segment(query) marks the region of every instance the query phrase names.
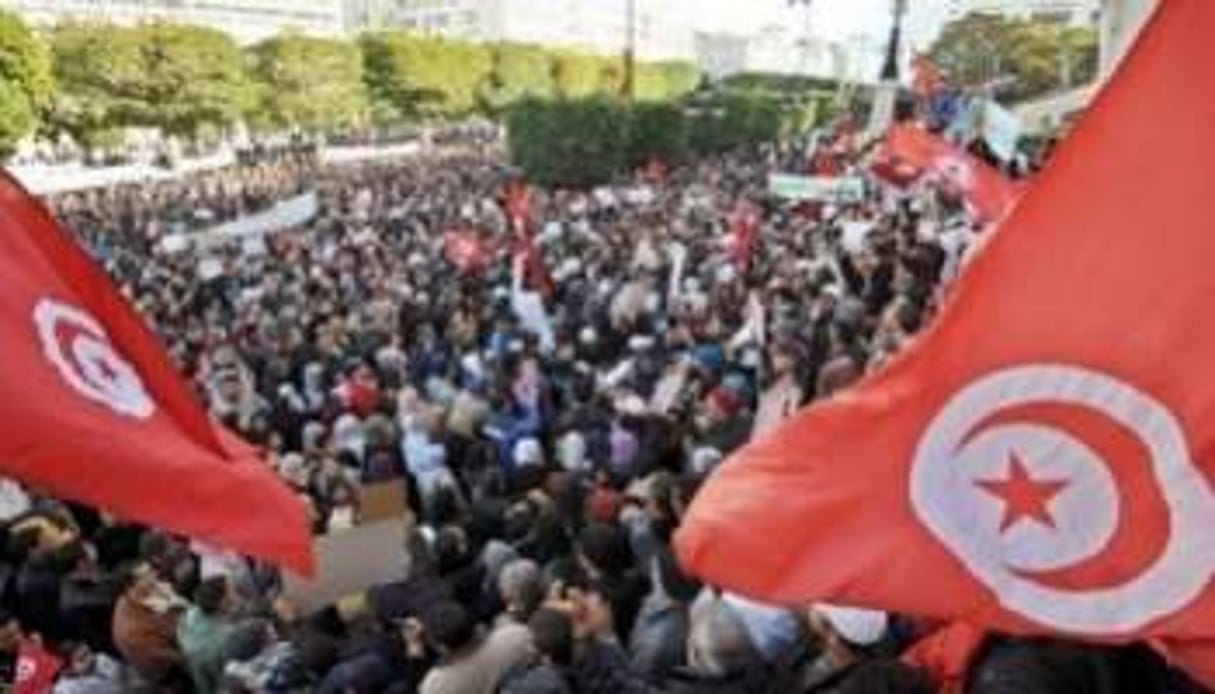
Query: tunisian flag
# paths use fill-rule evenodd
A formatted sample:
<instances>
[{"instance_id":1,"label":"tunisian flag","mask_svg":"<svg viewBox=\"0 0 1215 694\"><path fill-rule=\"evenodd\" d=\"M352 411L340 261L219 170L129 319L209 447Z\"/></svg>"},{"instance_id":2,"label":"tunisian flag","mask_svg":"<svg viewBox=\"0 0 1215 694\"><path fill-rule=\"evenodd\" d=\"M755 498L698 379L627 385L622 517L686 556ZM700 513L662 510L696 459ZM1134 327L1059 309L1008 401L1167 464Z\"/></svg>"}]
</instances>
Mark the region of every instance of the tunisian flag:
<instances>
[{"instance_id":1,"label":"tunisian flag","mask_svg":"<svg viewBox=\"0 0 1215 694\"><path fill-rule=\"evenodd\" d=\"M1020 188L996 169L942 138L931 133L918 123L906 122L892 125L877 155L874 166L875 173L894 184L903 186L925 176L948 192L963 197L976 218L984 222L993 222L1002 219L1021 194Z\"/></svg>"},{"instance_id":2,"label":"tunisian flag","mask_svg":"<svg viewBox=\"0 0 1215 694\"><path fill-rule=\"evenodd\" d=\"M174 370L159 343L102 272L44 210L7 174L0 176L0 373L0 472L54 496L86 503L123 517L282 564L306 575L312 571L311 538L304 508L267 465L252 456L249 448L213 424L184 380Z\"/></svg>"},{"instance_id":3,"label":"tunisian flag","mask_svg":"<svg viewBox=\"0 0 1215 694\"><path fill-rule=\"evenodd\" d=\"M754 203L745 199L739 201L730 215L729 221L731 226L731 230L725 241L728 254L733 262L742 270L749 268L753 258L759 240L760 226L762 222L762 210Z\"/></svg>"},{"instance_id":4,"label":"tunisian flag","mask_svg":"<svg viewBox=\"0 0 1215 694\"><path fill-rule=\"evenodd\" d=\"M1211 319L1215 249L1215 43L1215 3L1205 0L1165 1L1126 62L1025 197L970 264L936 325L885 370L854 389L797 415L769 436L753 442L727 461L698 494L676 539L681 558L697 576L731 591L788 605L823 600L979 625L1015 633L1045 633L1108 641L1148 638L1174 642L1171 652L1212 669L1213 653L1196 650L1202 639L1215 643L1215 490L1215 324Z\"/></svg>"}]
</instances>

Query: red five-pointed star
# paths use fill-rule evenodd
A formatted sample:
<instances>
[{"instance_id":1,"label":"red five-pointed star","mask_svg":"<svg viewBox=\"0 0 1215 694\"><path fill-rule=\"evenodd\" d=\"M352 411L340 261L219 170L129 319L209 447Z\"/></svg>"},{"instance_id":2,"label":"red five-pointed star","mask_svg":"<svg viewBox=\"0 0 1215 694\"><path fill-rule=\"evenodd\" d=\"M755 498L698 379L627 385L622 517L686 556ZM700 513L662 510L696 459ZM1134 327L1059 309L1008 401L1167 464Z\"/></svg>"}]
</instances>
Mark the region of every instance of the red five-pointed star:
<instances>
[{"instance_id":1,"label":"red five-pointed star","mask_svg":"<svg viewBox=\"0 0 1215 694\"><path fill-rule=\"evenodd\" d=\"M1066 480L1054 479L1036 479L1032 477L1024 464L1016 454L1010 454L1008 472L1004 479L986 479L976 480L975 484L984 491L1002 501L1004 505L1004 513L1000 528L1002 534L1023 519L1028 519L1042 524L1053 529L1057 526L1048 505L1070 483Z\"/></svg>"}]
</instances>

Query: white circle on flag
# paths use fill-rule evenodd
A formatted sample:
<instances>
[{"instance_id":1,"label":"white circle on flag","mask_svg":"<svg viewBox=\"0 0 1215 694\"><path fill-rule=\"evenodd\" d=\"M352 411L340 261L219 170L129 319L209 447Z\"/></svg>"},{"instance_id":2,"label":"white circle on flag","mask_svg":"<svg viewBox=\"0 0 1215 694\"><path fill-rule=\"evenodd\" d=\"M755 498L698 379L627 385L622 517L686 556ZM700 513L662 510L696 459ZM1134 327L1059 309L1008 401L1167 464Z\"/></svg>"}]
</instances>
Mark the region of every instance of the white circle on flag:
<instances>
[{"instance_id":1,"label":"white circle on flag","mask_svg":"<svg viewBox=\"0 0 1215 694\"><path fill-rule=\"evenodd\" d=\"M1031 424L1014 424L983 431L958 452L956 474L950 477L951 491L966 514L979 520L969 528L982 539L982 546L994 548L1011 565L1025 570L1046 571L1065 568L1093 556L1108 544L1114 535L1119 517L1118 491L1112 474L1092 449L1063 432ZM998 480L1009 472L1008 461L1015 459L1043 480L1067 480L1067 485L1051 501L1048 508L1055 527L1039 522L1020 522L1001 533L1000 527L1004 514L999 504L993 504L991 495L973 493L984 481Z\"/></svg>"},{"instance_id":2,"label":"white circle on flag","mask_svg":"<svg viewBox=\"0 0 1215 694\"><path fill-rule=\"evenodd\" d=\"M1059 365L1028 365L1001 370L972 382L953 395L926 429L915 452L910 481L911 504L919 520L996 598L1004 608L1040 624L1069 633L1106 636L1130 634L1185 608L1203 592L1215 567L1215 547L1205 536L1215 524L1215 496L1191 459L1184 433L1176 417L1158 400L1120 380L1089 369ZM1136 532L1127 526L1124 499L1143 490L1123 488L1113 465L1096 451L1100 446L1047 423L995 420L1014 407L1039 404L1075 407L1108 419L1137 438L1150 458L1146 463L1168 515L1166 537L1159 538L1152 562L1118 585L1060 588L1040 581L1043 572L1062 571L1102 557L1114 543L1118 532Z\"/></svg>"},{"instance_id":3,"label":"white circle on flag","mask_svg":"<svg viewBox=\"0 0 1215 694\"><path fill-rule=\"evenodd\" d=\"M82 395L120 414L138 419L147 419L155 413L155 405L138 373L129 362L116 352L105 330L93 317L81 310L52 299L42 299L34 309L34 321L44 354L68 385Z\"/></svg>"}]
</instances>

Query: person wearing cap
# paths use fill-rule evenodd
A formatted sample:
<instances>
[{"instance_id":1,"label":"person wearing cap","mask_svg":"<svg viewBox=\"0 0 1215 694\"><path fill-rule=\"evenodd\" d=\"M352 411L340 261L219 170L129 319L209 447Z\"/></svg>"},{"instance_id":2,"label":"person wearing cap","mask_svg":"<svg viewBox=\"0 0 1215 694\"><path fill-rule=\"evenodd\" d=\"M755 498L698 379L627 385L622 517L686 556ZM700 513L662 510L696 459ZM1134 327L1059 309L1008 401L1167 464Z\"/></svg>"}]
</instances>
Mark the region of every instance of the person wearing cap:
<instances>
[{"instance_id":1,"label":"person wearing cap","mask_svg":"<svg viewBox=\"0 0 1215 694\"><path fill-rule=\"evenodd\" d=\"M820 645L819 655L809 666L803 676L806 694L838 694L860 664L883 655L888 644L889 616L884 612L873 610L825 604L818 604L808 612L807 619L810 633L817 637Z\"/></svg>"}]
</instances>

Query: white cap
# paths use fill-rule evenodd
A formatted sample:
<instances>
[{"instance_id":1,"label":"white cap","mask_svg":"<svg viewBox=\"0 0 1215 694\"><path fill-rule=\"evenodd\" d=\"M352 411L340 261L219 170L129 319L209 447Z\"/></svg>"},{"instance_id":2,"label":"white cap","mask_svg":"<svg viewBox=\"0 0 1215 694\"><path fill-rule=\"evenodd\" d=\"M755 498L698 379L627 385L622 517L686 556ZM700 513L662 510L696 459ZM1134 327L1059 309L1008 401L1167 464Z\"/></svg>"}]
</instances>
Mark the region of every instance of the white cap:
<instances>
[{"instance_id":1,"label":"white cap","mask_svg":"<svg viewBox=\"0 0 1215 694\"><path fill-rule=\"evenodd\" d=\"M642 352L651 349L655 346L655 341L653 337L646 335L632 335L628 341L628 347L630 351L637 352Z\"/></svg>"},{"instance_id":2,"label":"white cap","mask_svg":"<svg viewBox=\"0 0 1215 694\"><path fill-rule=\"evenodd\" d=\"M558 440L558 458L565 469L573 471L584 470L588 467L586 458L587 448L586 441L582 434L576 431L571 431Z\"/></svg>"},{"instance_id":3,"label":"white cap","mask_svg":"<svg viewBox=\"0 0 1215 694\"><path fill-rule=\"evenodd\" d=\"M533 438L526 438L518 441L515 445L513 451L513 456L515 464L519 467L543 466L544 462L544 453L539 441Z\"/></svg>"},{"instance_id":4,"label":"white cap","mask_svg":"<svg viewBox=\"0 0 1215 694\"><path fill-rule=\"evenodd\" d=\"M815 605L815 611L824 617L838 635L847 642L859 646L871 646L881 641L886 634L889 620L885 612L858 608L844 607L825 604Z\"/></svg>"},{"instance_id":5,"label":"white cap","mask_svg":"<svg viewBox=\"0 0 1215 694\"><path fill-rule=\"evenodd\" d=\"M638 417L646 414L646 405L643 399L635 393L630 393L618 399L615 405L618 412L623 415Z\"/></svg>"}]
</instances>

